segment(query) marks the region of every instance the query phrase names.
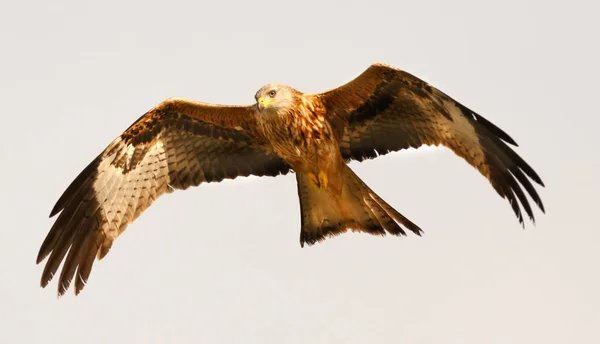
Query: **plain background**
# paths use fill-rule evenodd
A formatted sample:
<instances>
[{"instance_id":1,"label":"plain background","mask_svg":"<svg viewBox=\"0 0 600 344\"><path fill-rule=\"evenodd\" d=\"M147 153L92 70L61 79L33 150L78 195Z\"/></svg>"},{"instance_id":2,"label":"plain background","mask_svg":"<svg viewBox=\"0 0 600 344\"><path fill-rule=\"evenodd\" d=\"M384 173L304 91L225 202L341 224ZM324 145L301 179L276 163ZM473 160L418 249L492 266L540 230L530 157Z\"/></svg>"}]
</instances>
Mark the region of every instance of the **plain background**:
<instances>
[{"instance_id":1,"label":"plain background","mask_svg":"<svg viewBox=\"0 0 600 344\"><path fill-rule=\"evenodd\" d=\"M599 6L583 1L369 1L358 2L284 1L203 2L41 1L3 2L0 9L0 93L2 108L0 256L0 343L60 342L65 343L231 343L598 343L600 318L599 229L597 224L600 161L598 151ZM107 144L147 110L164 99L176 96L223 104L252 104L255 91L269 81L289 84L305 92L318 92L343 84L377 61L389 63L421 77L505 129L521 145L517 150L539 173L548 187L539 190L549 212L522 230L508 205L474 169L445 148L402 152L350 166L381 196L425 230L425 236L400 238L347 234L306 249L299 248L299 209L294 176L238 179L163 196L118 239L106 259L96 264L83 294L56 299L56 280L43 290L38 283L43 266L34 263L38 248L53 222L48 213L66 186Z\"/></svg>"}]
</instances>

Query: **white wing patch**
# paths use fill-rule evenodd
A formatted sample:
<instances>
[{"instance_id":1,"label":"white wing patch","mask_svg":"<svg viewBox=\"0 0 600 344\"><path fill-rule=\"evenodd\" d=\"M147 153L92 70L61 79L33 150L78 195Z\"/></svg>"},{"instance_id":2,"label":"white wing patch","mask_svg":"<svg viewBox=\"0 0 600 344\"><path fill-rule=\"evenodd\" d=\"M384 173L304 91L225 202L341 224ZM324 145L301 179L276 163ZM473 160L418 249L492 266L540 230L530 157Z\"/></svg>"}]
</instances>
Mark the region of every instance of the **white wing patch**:
<instances>
[{"instance_id":1,"label":"white wing patch","mask_svg":"<svg viewBox=\"0 0 600 344\"><path fill-rule=\"evenodd\" d=\"M481 171L484 175L489 176L489 172L485 164L485 156L477 133L474 126L464 114L460 108L456 106L455 102L448 100L443 100L442 104L451 116L452 121L445 119L437 123L441 124L438 128L440 135L448 146L452 150L459 155L466 157L468 162Z\"/></svg>"},{"instance_id":2,"label":"white wing patch","mask_svg":"<svg viewBox=\"0 0 600 344\"><path fill-rule=\"evenodd\" d=\"M112 144L122 146L117 149L108 149L111 154L104 157L98 167L98 177L93 184L94 196L100 207L96 210L104 221L102 221L100 230L104 232L106 240L103 246L108 249L116 237L124 231L128 224L136 218L162 193L170 192L167 159L166 153L160 136L138 164L134 168L132 164L137 162L132 161L136 147L132 144L126 145L119 139L115 140ZM129 167L128 171L112 164L116 159L120 158L124 153L126 157L125 166Z\"/></svg>"},{"instance_id":3,"label":"white wing patch","mask_svg":"<svg viewBox=\"0 0 600 344\"><path fill-rule=\"evenodd\" d=\"M444 108L447 109L453 121L447 121L447 127L443 134L446 139L451 140L459 140L468 145L466 146L479 146L479 140L475 129L463 113L460 108L457 107L453 101L443 101Z\"/></svg>"}]
</instances>

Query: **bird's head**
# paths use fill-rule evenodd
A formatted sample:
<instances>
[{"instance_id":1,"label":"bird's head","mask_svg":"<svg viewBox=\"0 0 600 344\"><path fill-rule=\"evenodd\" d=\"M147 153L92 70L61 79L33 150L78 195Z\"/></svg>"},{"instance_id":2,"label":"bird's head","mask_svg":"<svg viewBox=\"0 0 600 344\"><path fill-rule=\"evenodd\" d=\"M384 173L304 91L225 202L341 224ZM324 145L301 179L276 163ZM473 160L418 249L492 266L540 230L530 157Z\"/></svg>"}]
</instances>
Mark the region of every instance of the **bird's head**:
<instances>
[{"instance_id":1,"label":"bird's head","mask_svg":"<svg viewBox=\"0 0 600 344\"><path fill-rule=\"evenodd\" d=\"M272 111L280 112L292 107L296 98L300 95L300 92L288 86L279 84L268 84L260 89L255 96L258 108L261 111Z\"/></svg>"}]
</instances>

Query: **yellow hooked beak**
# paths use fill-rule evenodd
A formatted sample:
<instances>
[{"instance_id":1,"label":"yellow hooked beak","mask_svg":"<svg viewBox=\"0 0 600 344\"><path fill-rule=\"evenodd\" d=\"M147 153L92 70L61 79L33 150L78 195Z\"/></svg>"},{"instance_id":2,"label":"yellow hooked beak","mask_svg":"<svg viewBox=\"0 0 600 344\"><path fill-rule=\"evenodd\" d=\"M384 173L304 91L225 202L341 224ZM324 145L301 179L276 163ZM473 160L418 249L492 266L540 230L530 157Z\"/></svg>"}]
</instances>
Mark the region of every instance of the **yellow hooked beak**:
<instances>
[{"instance_id":1,"label":"yellow hooked beak","mask_svg":"<svg viewBox=\"0 0 600 344\"><path fill-rule=\"evenodd\" d=\"M265 108L275 100L273 98L265 99L263 97L259 97L257 101L258 103L259 108L261 109Z\"/></svg>"}]
</instances>

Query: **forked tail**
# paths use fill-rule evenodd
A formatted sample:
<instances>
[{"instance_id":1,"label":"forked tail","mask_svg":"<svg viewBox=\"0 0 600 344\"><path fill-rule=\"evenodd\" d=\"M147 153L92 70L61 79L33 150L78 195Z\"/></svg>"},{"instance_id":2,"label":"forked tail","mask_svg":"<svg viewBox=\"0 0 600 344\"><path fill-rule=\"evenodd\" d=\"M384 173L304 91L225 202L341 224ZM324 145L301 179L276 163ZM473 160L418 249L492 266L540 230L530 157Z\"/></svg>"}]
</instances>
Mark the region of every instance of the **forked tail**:
<instances>
[{"instance_id":1,"label":"forked tail","mask_svg":"<svg viewBox=\"0 0 600 344\"><path fill-rule=\"evenodd\" d=\"M300 172L296 173L301 212L301 229L300 242L303 247L305 242L310 245L323 240L329 236L334 236L349 230L365 232L375 235L383 235L387 233L395 235L407 235L401 225L418 235L421 235L421 229L385 202L366 185L348 166L344 166L343 175L343 186L341 196L333 194L326 188L320 188L312 183L307 174Z\"/></svg>"}]
</instances>

